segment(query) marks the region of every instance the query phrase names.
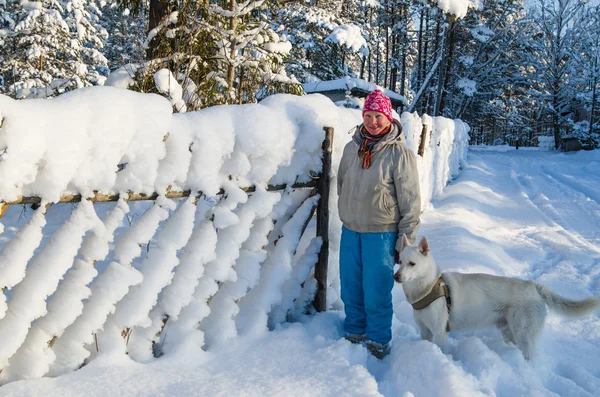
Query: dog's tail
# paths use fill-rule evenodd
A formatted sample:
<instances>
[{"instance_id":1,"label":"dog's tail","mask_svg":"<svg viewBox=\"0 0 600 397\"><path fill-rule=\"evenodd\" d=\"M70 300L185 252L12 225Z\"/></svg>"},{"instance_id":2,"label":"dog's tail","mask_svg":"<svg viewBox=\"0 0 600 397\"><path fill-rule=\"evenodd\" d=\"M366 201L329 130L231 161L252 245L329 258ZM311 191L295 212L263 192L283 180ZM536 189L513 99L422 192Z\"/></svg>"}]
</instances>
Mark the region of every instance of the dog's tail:
<instances>
[{"instance_id":1,"label":"dog's tail","mask_svg":"<svg viewBox=\"0 0 600 397\"><path fill-rule=\"evenodd\" d=\"M563 297L555 293L548 288L542 285L536 284L536 288L538 292L550 309L552 309L564 315L575 317L582 316L590 313L599 308L600 308L600 299L594 296L581 300L574 300Z\"/></svg>"}]
</instances>

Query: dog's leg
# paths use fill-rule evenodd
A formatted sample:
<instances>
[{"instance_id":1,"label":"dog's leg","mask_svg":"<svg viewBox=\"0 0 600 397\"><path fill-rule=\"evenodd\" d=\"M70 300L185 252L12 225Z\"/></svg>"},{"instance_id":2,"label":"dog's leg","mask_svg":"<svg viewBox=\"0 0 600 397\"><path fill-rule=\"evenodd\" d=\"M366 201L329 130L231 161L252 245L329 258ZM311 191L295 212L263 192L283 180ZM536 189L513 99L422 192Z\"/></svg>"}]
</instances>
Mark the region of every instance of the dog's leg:
<instances>
[{"instance_id":1,"label":"dog's leg","mask_svg":"<svg viewBox=\"0 0 600 397\"><path fill-rule=\"evenodd\" d=\"M532 359L535 354L537 341L543 326L546 314L546 307L544 302L532 302L528 305L523 305L519 307L510 308L507 319L509 327L513 333L518 347L522 352L525 359L528 360Z\"/></svg>"},{"instance_id":2,"label":"dog's leg","mask_svg":"<svg viewBox=\"0 0 600 397\"><path fill-rule=\"evenodd\" d=\"M503 317L496 323L497 328L501 331L504 340L507 345L511 344L516 345L516 341L515 337L508 324L507 318Z\"/></svg>"},{"instance_id":3,"label":"dog's leg","mask_svg":"<svg viewBox=\"0 0 600 397\"><path fill-rule=\"evenodd\" d=\"M422 340L426 340L432 342L433 338L433 335L429 328L425 326L422 322L417 320L417 324L420 330L420 336Z\"/></svg>"},{"instance_id":4,"label":"dog's leg","mask_svg":"<svg viewBox=\"0 0 600 397\"><path fill-rule=\"evenodd\" d=\"M443 351L445 347L448 337L448 333L442 330L441 332L437 332L433 334L433 343L435 343Z\"/></svg>"},{"instance_id":5,"label":"dog's leg","mask_svg":"<svg viewBox=\"0 0 600 397\"><path fill-rule=\"evenodd\" d=\"M507 345L516 345L517 343L516 339L513 333L508 326L507 326L500 329L501 332L504 340Z\"/></svg>"}]
</instances>

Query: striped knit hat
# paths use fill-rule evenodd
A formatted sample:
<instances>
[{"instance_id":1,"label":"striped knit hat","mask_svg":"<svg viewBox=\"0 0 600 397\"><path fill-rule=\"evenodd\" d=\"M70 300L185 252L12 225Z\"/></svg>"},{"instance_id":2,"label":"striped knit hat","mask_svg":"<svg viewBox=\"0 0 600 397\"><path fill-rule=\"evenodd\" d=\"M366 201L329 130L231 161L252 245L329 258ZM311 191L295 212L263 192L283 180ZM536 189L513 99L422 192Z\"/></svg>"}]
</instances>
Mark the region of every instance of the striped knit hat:
<instances>
[{"instance_id":1,"label":"striped knit hat","mask_svg":"<svg viewBox=\"0 0 600 397\"><path fill-rule=\"evenodd\" d=\"M393 119L392 114L392 108L390 98L385 95L381 90L377 89L369 94L366 98L364 104L362 114L364 117L364 113L368 111L373 111L383 113L391 123Z\"/></svg>"}]
</instances>

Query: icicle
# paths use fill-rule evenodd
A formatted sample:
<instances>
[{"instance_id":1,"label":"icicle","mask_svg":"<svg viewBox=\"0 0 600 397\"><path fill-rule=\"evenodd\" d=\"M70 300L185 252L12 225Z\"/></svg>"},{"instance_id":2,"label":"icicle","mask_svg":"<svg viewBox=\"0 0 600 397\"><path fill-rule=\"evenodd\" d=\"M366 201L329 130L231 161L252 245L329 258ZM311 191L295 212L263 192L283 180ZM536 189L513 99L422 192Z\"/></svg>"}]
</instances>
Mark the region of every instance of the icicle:
<instances>
[{"instance_id":1,"label":"icicle","mask_svg":"<svg viewBox=\"0 0 600 397\"><path fill-rule=\"evenodd\" d=\"M29 261L32 257L36 248L39 246L42 239L42 229L46 223L45 214L47 209L47 205L41 205L34 213L26 225L22 227L10 241L5 245L0 258L0 288L5 288L10 289L22 281L25 276L25 270ZM5 294L0 294L0 319L4 318L7 308Z\"/></svg>"},{"instance_id":2,"label":"icicle","mask_svg":"<svg viewBox=\"0 0 600 397\"><path fill-rule=\"evenodd\" d=\"M94 266L95 262L104 259L109 251L109 244L113 239L114 232L122 222L125 214L129 209L124 199L122 197L103 223L97 218L95 230L84 240L79 255L84 259L75 259L74 264L48 303L48 313L34 323L25 342L10 360L6 373L2 375L9 380L36 378L40 377L47 373L50 365L55 359L55 355L50 347L71 323L83 312L83 300L89 297L91 291L87 286L97 274Z\"/></svg>"},{"instance_id":3,"label":"icicle","mask_svg":"<svg viewBox=\"0 0 600 397\"><path fill-rule=\"evenodd\" d=\"M168 210L161 207L162 202L170 206L170 200L162 197L135 222L130 228L125 231L115 247L115 260L109 264L102 274L98 276L90 286L91 292L90 298L85 303L82 314L70 325L52 347L57 359L51 364L49 374L52 376L62 374L77 369L91 353L84 346L93 342L95 333L102 329L105 324L102 334L97 336L101 350L110 343L125 344L120 334L122 330L106 320L115 309L115 305L128 293L130 287L142 283L142 276L140 272L131 266L132 261L141 254L141 245L147 244L153 236L159 225L168 215Z\"/></svg>"},{"instance_id":4,"label":"icicle","mask_svg":"<svg viewBox=\"0 0 600 397\"><path fill-rule=\"evenodd\" d=\"M93 226L96 218L92 203L84 201L79 204L70 217L52 237L42 251L37 254L27 268L26 277L12 290L12 298L9 302L7 315L0 322L0 340L4 341L0 345L0 365L5 369L8 360L17 350L25 340L32 321L46 314L46 298L55 291L61 278L72 264L83 239L84 234Z\"/></svg>"}]
</instances>

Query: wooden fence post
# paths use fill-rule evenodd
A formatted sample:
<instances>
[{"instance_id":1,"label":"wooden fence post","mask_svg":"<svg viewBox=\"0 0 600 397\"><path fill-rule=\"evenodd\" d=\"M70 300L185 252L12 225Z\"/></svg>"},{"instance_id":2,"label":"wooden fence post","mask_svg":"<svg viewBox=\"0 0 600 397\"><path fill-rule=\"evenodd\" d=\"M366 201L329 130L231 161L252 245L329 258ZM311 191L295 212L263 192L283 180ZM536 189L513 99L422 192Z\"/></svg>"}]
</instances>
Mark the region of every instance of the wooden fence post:
<instances>
[{"instance_id":1,"label":"wooden fence post","mask_svg":"<svg viewBox=\"0 0 600 397\"><path fill-rule=\"evenodd\" d=\"M325 138L322 144L323 158L323 165L321 174L318 183L318 192L320 196L317 209L317 216L316 235L321 237L323 241L318 257L314 272L317 283L317 289L313 304L315 308L318 312L326 311L327 307L326 300L329 247L329 200L333 137L333 128L324 126Z\"/></svg>"},{"instance_id":2,"label":"wooden fence post","mask_svg":"<svg viewBox=\"0 0 600 397\"><path fill-rule=\"evenodd\" d=\"M427 130L427 125L423 124L422 126L422 130L417 154L422 157L424 156L425 147Z\"/></svg>"},{"instance_id":3,"label":"wooden fence post","mask_svg":"<svg viewBox=\"0 0 600 397\"><path fill-rule=\"evenodd\" d=\"M2 202L0 202L0 219L4 214L5 212L8 207L8 205L6 203Z\"/></svg>"}]
</instances>

